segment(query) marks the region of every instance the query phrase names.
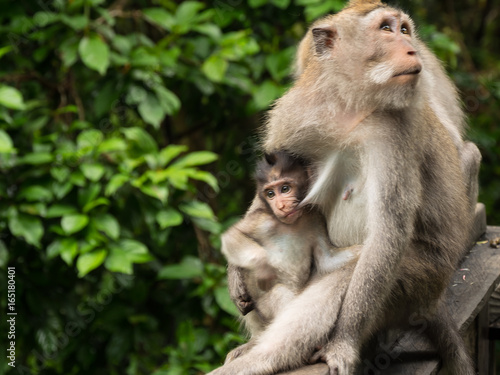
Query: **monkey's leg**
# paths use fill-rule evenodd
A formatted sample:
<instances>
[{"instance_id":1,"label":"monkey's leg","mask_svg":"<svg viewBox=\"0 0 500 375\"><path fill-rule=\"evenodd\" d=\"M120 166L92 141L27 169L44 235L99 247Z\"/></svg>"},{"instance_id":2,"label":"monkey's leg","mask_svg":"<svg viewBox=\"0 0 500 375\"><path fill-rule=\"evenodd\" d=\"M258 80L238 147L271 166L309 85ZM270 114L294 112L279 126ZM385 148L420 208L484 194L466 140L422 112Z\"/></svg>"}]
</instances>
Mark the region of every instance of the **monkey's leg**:
<instances>
[{"instance_id":1,"label":"monkey's leg","mask_svg":"<svg viewBox=\"0 0 500 375\"><path fill-rule=\"evenodd\" d=\"M346 290L354 268L350 265L331 273L325 275L309 284L304 290L278 313L275 319L255 341L255 345L248 352L210 373L210 375L270 375L280 371L296 368L309 362L310 358L316 347L324 345L335 323Z\"/></svg>"},{"instance_id":2,"label":"monkey's leg","mask_svg":"<svg viewBox=\"0 0 500 375\"><path fill-rule=\"evenodd\" d=\"M456 326L453 321L446 305L441 302L438 307L436 313L429 318L428 329L425 331L436 346L442 358L444 363L450 374L457 375L476 375L474 367L464 342L460 335Z\"/></svg>"}]
</instances>

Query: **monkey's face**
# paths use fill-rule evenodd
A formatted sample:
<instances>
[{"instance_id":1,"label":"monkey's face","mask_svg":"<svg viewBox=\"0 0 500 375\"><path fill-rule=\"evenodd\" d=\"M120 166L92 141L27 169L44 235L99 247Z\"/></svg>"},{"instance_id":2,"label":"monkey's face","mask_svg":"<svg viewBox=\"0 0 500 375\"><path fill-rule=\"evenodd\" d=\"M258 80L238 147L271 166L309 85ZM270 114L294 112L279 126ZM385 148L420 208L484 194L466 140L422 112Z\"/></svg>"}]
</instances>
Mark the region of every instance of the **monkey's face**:
<instances>
[{"instance_id":1,"label":"monkey's face","mask_svg":"<svg viewBox=\"0 0 500 375\"><path fill-rule=\"evenodd\" d=\"M402 86L415 85L422 69L422 63L413 40L414 28L412 21L407 15L399 11L390 9L380 9L369 14L365 19L366 25L367 46L372 46L368 49L369 53L366 58L368 69L366 75L371 82L377 85L385 85Z\"/></svg>"},{"instance_id":2,"label":"monkey's face","mask_svg":"<svg viewBox=\"0 0 500 375\"><path fill-rule=\"evenodd\" d=\"M379 107L405 107L411 104L417 90L420 73L423 68L416 42L413 22L407 15L398 10L385 6L380 6L366 13L360 12L354 7L332 17L327 24L321 24L312 30L316 53L328 75L334 77L330 83L336 86L347 106L365 106L371 109Z\"/></svg>"},{"instance_id":3,"label":"monkey's face","mask_svg":"<svg viewBox=\"0 0 500 375\"><path fill-rule=\"evenodd\" d=\"M281 179L269 183L264 186L262 193L262 197L267 203L278 220L285 224L293 224L302 216L303 210L296 208L300 202L300 194L301 196L300 188L296 182L292 179Z\"/></svg>"}]
</instances>

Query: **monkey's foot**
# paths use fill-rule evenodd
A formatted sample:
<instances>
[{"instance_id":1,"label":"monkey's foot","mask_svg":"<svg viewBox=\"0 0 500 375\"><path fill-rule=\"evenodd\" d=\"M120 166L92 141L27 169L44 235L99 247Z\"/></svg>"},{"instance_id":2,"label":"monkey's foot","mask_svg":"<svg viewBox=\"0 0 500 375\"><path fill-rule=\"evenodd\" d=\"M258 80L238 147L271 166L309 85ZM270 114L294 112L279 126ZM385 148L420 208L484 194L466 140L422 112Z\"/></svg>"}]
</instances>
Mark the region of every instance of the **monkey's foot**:
<instances>
[{"instance_id":1,"label":"monkey's foot","mask_svg":"<svg viewBox=\"0 0 500 375\"><path fill-rule=\"evenodd\" d=\"M311 361L316 362L320 360L326 362L330 370L330 375L350 375L354 374L359 358L358 351L350 343L339 341L341 342L331 342L314 354Z\"/></svg>"}]
</instances>

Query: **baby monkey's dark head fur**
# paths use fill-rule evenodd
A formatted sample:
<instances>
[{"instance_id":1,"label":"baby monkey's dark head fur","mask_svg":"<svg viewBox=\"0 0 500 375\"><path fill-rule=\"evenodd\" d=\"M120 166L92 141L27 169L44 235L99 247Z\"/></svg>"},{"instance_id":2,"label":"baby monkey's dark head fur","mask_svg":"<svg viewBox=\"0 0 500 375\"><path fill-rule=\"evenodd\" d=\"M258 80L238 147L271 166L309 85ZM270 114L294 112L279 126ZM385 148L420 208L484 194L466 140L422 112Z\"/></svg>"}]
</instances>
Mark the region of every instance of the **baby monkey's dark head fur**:
<instances>
[{"instance_id":1,"label":"baby monkey's dark head fur","mask_svg":"<svg viewBox=\"0 0 500 375\"><path fill-rule=\"evenodd\" d=\"M263 200L276 218L286 224L293 224L302 214L302 209L297 208L298 204L303 200L307 193L309 182L309 169L307 161L299 157L283 151L277 151L266 155L257 163L255 177L259 197Z\"/></svg>"}]
</instances>

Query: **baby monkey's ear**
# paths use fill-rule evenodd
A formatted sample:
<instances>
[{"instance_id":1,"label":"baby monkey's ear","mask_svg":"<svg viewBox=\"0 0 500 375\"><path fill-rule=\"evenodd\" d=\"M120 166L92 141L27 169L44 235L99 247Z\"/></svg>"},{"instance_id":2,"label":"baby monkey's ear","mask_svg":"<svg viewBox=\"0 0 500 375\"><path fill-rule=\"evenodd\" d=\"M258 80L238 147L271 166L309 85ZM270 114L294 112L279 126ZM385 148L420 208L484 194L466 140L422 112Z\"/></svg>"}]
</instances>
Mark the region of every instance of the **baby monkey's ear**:
<instances>
[{"instance_id":1,"label":"baby monkey's ear","mask_svg":"<svg viewBox=\"0 0 500 375\"><path fill-rule=\"evenodd\" d=\"M265 159L268 164L272 166L275 165L276 161L277 161L276 154L274 153L265 153L264 156Z\"/></svg>"}]
</instances>

